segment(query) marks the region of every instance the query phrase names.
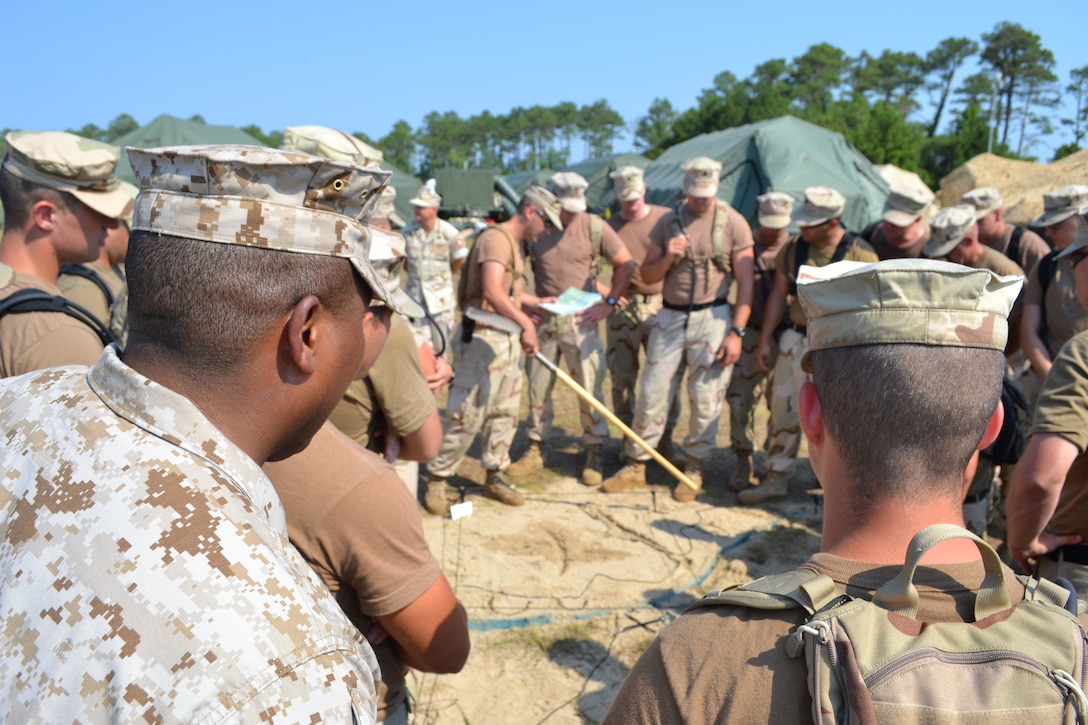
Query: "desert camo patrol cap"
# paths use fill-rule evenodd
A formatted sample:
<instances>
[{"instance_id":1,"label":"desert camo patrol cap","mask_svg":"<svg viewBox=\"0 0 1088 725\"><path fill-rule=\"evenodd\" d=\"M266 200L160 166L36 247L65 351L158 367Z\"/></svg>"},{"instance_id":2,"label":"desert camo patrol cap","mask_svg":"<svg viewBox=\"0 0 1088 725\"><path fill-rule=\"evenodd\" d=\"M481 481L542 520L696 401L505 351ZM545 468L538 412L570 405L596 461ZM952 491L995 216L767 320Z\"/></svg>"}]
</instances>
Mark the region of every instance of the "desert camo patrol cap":
<instances>
[{"instance_id":1,"label":"desert camo patrol cap","mask_svg":"<svg viewBox=\"0 0 1088 725\"><path fill-rule=\"evenodd\" d=\"M804 195L804 200L801 206L794 211L793 218L799 227L808 227L821 225L831 220L840 218L845 211L846 199L838 190L824 186L815 186L806 188Z\"/></svg>"},{"instance_id":2,"label":"desert camo patrol cap","mask_svg":"<svg viewBox=\"0 0 1088 725\"><path fill-rule=\"evenodd\" d=\"M898 227L906 227L911 225L926 209L934 199L932 192L927 189L912 185L898 187L893 185L883 208L882 219Z\"/></svg>"},{"instance_id":3,"label":"desert camo patrol cap","mask_svg":"<svg viewBox=\"0 0 1088 725\"><path fill-rule=\"evenodd\" d=\"M347 161L357 165L379 167L383 161L383 155L381 151L370 146L359 139L342 131L328 127L315 125L285 127L280 145L281 149L299 152L336 160Z\"/></svg>"},{"instance_id":4,"label":"desert camo patrol cap","mask_svg":"<svg viewBox=\"0 0 1088 725\"><path fill-rule=\"evenodd\" d=\"M788 193L777 191L770 191L757 197L758 211L758 222L761 227L772 229L783 229L790 224L794 202L794 198Z\"/></svg>"},{"instance_id":5,"label":"desert camo patrol cap","mask_svg":"<svg viewBox=\"0 0 1088 725\"><path fill-rule=\"evenodd\" d=\"M931 235L930 240L923 249L925 255L930 258L940 258L945 256L958 246L976 222L975 208L965 204L960 204L943 209L935 215L931 222Z\"/></svg>"},{"instance_id":6,"label":"desert camo patrol cap","mask_svg":"<svg viewBox=\"0 0 1088 725\"><path fill-rule=\"evenodd\" d=\"M876 344L905 344L983 348L1004 351L1008 336L1008 315L1024 282L1020 275L1000 276L987 269L977 269L939 260L917 259L894 259L875 263L839 262L819 268L802 266L798 275L798 298L807 317L808 352L802 357L802 369L811 373L811 351Z\"/></svg>"},{"instance_id":7,"label":"desert camo patrol cap","mask_svg":"<svg viewBox=\"0 0 1088 725\"><path fill-rule=\"evenodd\" d=\"M7 133L8 152L2 167L11 174L28 182L70 194L94 211L110 219L121 219L131 212L132 199L114 174L120 157L120 148L108 144L59 131L22 131Z\"/></svg>"},{"instance_id":8,"label":"desert camo patrol cap","mask_svg":"<svg viewBox=\"0 0 1088 725\"><path fill-rule=\"evenodd\" d=\"M422 306L409 296L400 285L400 272L406 260L405 241L401 234L370 226L368 232L370 236L369 249L369 259L375 270L378 278L400 308L404 315L414 320L419 320L425 318L425 312Z\"/></svg>"},{"instance_id":9,"label":"desert camo patrol cap","mask_svg":"<svg viewBox=\"0 0 1088 725\"><path fill-rule=\"evenodd\" d=\"M685 193L697 198L708 198L716 196L720 183L721 163L705 156L700 156L686 162L680 167L683 174L683 186Z\"/></svg>"},{"instance_id":10,"label":"desert camo patrol cap","mask_svg":"<svg viewBox=\"0 0 1088 725\"><path fill-rule=\"evenodd\" d=\"M628 202L638 199L646 190L643 170L636 166L622 166L609 174L613 182L615 196L621 201Z\"/></svg>"},{"instance_id":11,"label":"desert camo patrol cap","mask_svg":"<svg viewBox=\"0 0 1088 725\"><path fill-rule=\"evenodd\" d=\"M436 180L432 178L427 180L420 188L416 196L409 201L411 205L424 208L439 208L441 205L442 197L437 193L436 186Z\"/></svg>"},{"instance_id":12,"label":"desert camo patrol cap","mask_svg":"<svg viewBox=\"0 0 1088 725\"><path fill-rule=\"evenodd\" d=\"M972 206L975 210L976 220L980 220L992 212L1004 206L1004 200L999 189L992 187L980 187L969 191L961 196L961 202Z\"/></svg>"},{"instance_id":13,"label":"desert camo patrol cap","mask_svg":"<svg viewBox=\"0 0 1088 725\"><path fill-rule=\"evenodd\" d=\"M1031 223L1031 226L1043 227L1052 226L1082 213L1081 208L1088 203L1088 186L1082 185L1069 185L1043 194L1044 210L1043 214Z\"/></svg>"},{"instance_id":14,"label":"desert camo patrol cap","mask_svg":"<svg viewBox=\"0 0 1088 725\"><path fill-rule=\"evenodd\" d=\"M366 223L391 172L294 152L244 145L206 145L126 149L140 189L136 202L132 229L197 240L349 259L373 292L376 300L399 312L399 307L378 279L368 259L369 228Z\"/></svg>"},{"instance_id":15,"label":"desert camo patrol cap","mask_svg":"<svg viewBox=\"0 0 1088 725\"><path fill-rule=\"evenodd\" d=\"M543 187L537 185L533 185L525 192L524 196L530 200L536 208L544 213L552 225L558 230L563 231L563 226L559 213L561 209L560 200L550 191Z\"/></svg>"},{"instance_id":16,"label":"desert camo patrol cap","mask_svg":"<svg viewBox=\"0 0 1088 725\"><path fill-rule=\"evenodd\" d=\"M560 172L553 175L550 181L553 190L558 199L563 210L574 213L586 211L587 207L585 196L588 183L584 177L574 172Z\"/></svg>"}]
</instances>

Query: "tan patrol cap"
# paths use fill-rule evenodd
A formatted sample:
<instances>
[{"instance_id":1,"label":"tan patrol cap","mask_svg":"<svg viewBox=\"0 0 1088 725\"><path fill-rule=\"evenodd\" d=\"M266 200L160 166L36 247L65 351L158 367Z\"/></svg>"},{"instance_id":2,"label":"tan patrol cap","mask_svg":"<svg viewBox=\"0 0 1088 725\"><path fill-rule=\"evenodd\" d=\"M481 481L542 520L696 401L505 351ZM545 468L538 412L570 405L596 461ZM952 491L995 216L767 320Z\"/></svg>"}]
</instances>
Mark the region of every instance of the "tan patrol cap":
<instances>
[{"instance_id":1,"label":"tan patrol cap","mask_svg":"<svg viewBox=\"0 0 1088 725\"><path fill-rule=\"evenodd\" d=\"M247 145L205 145L126 150L141 191L136 200L132 229L203 241L349 259L379 301L399 312L399 307L378 279L368 259L369 228L366 223L391 172L294 152Z\"/></svg>"},{"instance_id":2,"label":"tan patrol cap","mask_svg":"<svg viewBox=\"0 0 1088 725\"><path fill-rule=\"evenodd\" d=\"M545 188L538 185L533 185L525 192L524 196L530 200L536 208L543 212L554 227L558 230L562 231L563 227L560 215L561 205L559 199L550 191Z\"/></svg>"},{"instance_id":3,"label":"tan patrol cap","mask_svg":"<svg viewBox=\"0 0 1088 725\"><path fill-rule=\"evenodd\" d=\"M112 219L121 219L131 212L132 199L115 176L116 167L120 157L120 148L65 132L53 131L35 132L24 131L7 133L8 153L2 167L15 176L31 183L68 193L96 212Z\"/></svg>"},{"instance_id":4,"label":"tan patrol cap","mask_svg":"<svg viewBox=\"0 0 1088 725\"><path fill-rule=\"evenodd\" d=\"M793 220L801 227L808 227L821 225L831 220L840 218L845 211L846 199L838 190L824 186L816 186L805 189L803 205L793 212Z\"/></svg>"},{"instance_id":5,"label":"tan patrol cap","mask_svg":"<svg viewBox=\"0 0 1088 725\"><path fill-rule=\"evenodd\" d=\"M609 177L613 180L615 196L621 201L629 202L639 198L646 190L643 170L636 166L630 165L621 167L610 173Z\"/></svg>"},{"instance_id":6,"label":"tan patrol cap","mask_svg":"<svg viewBox=\"0 0 1088 725\"><path fill-rule=\"evenodd\" d=\"M692 197L701 198L715 197L720 185L721 163L705 156L700 156L685 162L681 167L683 174L683 190Z\"/></svg>"},{"instance_id":7,"label":"tan patrol cap","mask_svg":"<svg viewBox=\"0 0 1088 725\"><path fill-rule=\"evenodd\" d=\"M340 130L318 125L285 127L279 148L342 161L347 161L357 165L379 167L383 161L383 153L357 138Z\"/></svg>"},{"instance_id":8,"label":"tan patrol cap","mask_svg":"<svg viewBox=\"0 0 1088 725\"><path fill-rule=\"evenodd\" d=\"M1088 186L1082 185L1069 185L1043 194L1044 210L1043 214L1031 223L1031 226L1046 227L1060 223L1073 216L1079 215L1083 206L1088 203Z\"/></svg>"},{"instance_id":9,"label":"tan patrol cap","mask_svg":"<svg viewBox=\"0 0 1088 725\"><path fill-rule=\"evenodd\" d=\"M882 219L898 227L905 227L909 226L924 213L926 208L935 198L930 190L912 186L892 187L884 205Z\"/></svg>"},{"instance_id":10,"label":"tan patrol cap","mask_svg":"<svg viewBox=\"0 0 1088 725\"><path fill-rule=\"evenodd\" d=\"M930 240L923 249L925 256L935 259L944 257L959 245L969 231L976 223L976 216L974 207L964 204L960 204L943 209L935 215L931 223L931 235Z\"/></svg>"},{"instance_id":11,"label":"tan patrol cap","mask_svg":"<svg viewBox=\"0 0 1088 725\"><path fill-rule=\"evenodd\" d=\"M437 192L436 187L436 180L432 178L427 180L420 188L416 196L408 201L411 205L423 208L439 208L441 204L442 198Z\"/></svg>"},{"instance_id":12,"label":"tan patrol cap","mask_svg":"<svg viewBox=\"0 0 1088 725\"><path fill-rule=\"evenodd\" d=\"M758 221L760 226L769 229L783 229L789 225L795 199L788 193L777 191L770 191L757 197L758 209Z\"/></svg>"},{"instance_id":13,"label":"tan patrol cap","mask_svg":"<svg viewBox=\"0 0 1088 725\"><path fill-rule=\"evenodd\" d=\"M585 196L588 183L584 177L574 172L560 172L553 175L550 181L553 190L558 199L563 210L574 213L586 211L587 207Z\"/></svg>"},{"instance_id":14,"label":"tan patrol cap","mask_svg":"<svg viewBox=\"0 0 1088 725\"><path fill-rule=\"evenodd\" d=\"M969 191L961 196L961 202L971 206L975 209L976 220L980 220L992 212L1003 207L1004 201L999 189L992 187L980 187Z\"/></svg>"},{"instance_id":15,"label":"tan patrol cap","mask_svg":"<svg viewBox=\"0 0 1088 725\"><path fill-rule=\"evenodd\" d=\"M1008 336L1008 315L1023 284L1023 276L1000 276L987 269L976 269L939 260L917 259L893 259L875 263L839 262L819 268L802 266L798 275L798 297L807 318L808 352L802 357L802 369L811 373L810 355L813 351L873 344L905 344L983 348L1004 351Z\"/></svg>"}]
</instances>

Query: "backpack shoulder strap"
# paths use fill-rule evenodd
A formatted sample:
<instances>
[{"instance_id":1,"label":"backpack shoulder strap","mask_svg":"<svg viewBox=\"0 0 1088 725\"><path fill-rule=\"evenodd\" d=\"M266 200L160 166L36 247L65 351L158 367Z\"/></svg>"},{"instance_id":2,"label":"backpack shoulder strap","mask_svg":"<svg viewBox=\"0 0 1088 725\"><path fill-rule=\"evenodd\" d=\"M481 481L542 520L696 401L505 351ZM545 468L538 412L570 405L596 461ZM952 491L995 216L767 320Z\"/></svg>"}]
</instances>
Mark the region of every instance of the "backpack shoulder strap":
<instances>
[{"instance_id":1,"label":"backpack shoulder strap","mask_svg":"<svg viewBox=\"0 0 1088 725\"><path fill-rule=\"evenodd\" d=\"M797 295L797 279L800 269L807 261L810 245L799 235L789 242L786 258L790 283L790 295Z\"/></svg>"},{"instance_id":2,"label":"backpack shoulder strap","mask_svg":"<svg viewBox=\"0 0 1088 725\"><path fill-rule=\"evenodd\" d=\"M70 263L65 263L60 268L60 274L80 277L90 281L96 285L103 294L107 303L106 307L111 307L114 302L114 296L102 278L92 269L82 264Z\"/></svg>"},{"instance_id":3,"label":"backpack shoulder strap","mask_svg":"<svg viewBox=\"0 0 1088 725\"><path fill-rule=\"evenodd\" d=\"M18 314L41 311L62 313L79 321L92 329L105 346L118 341L116 337L108 327L87 309L63 297L52 295L44 291L35 289L22 289L0 301L0 317L6 314Z\"/></svg>"},{"instance_id":4,"label":"backpack shoulder strap","mask_svg":"<svg viewBox=\"0 0 1088 725\"><path fill-rule=\"evenodd\" d=\"M765 610L782 610L800 608L810 615L846 595L831 578L806 567L802 567L792 571L768 576L743 585L724 589L706 596L688 607L687 611L705 607L725 605L740 606Z\"/></svg>"},{"instance_id":5,"label":"backpack shoulder strap","mask_svg":"<svg viewBox=\"0 0 1088 725\"><path fill-rule=\"evenodd\" d=\"M724 237L729 218L729 205L724 201L716 200L715 215L711 231L712 251L712 260L718 270L724 274L727 270L724 251Z\"/></svg>"},{"instance_id":6,"label":"backpack shoulder strap","mask_svg":"<svg viewBox=\"0 0 1088 725\"><path fill-rule=\"evenodd\" d=\"M603 219L598 215L590 213L590 235L592 254L591 270L594 280L599 276L601 268L601 253L602 233Z\"/></svg>"},{"instance_id":7,"label":"backpack shoulder strap","mask_svg":"<svg viewBox=\"0 0 1088 725\"><path fill-rule=\"evenodd\" d=\"M1020 263L1020 247L1021 239L1025 231L1024 227L1015 226L1011 236L1010 244L1006 253L1006 256L1018 264Z\"/></svg>"},{"instance_id":8,"label":"backpack shoulder strap","mask_svg":"<svg viewBox=\"0 0 1088 725\"><path fill-rule=\"evenodd\" d=\"M1054 250L1043 256L1038 263L1039 271L1038 276L1038 280L1042 288L1043 294L1045 294L1053 278L1055 266L1055 260L1058 250Z\"/></svg>"}]
</instances>

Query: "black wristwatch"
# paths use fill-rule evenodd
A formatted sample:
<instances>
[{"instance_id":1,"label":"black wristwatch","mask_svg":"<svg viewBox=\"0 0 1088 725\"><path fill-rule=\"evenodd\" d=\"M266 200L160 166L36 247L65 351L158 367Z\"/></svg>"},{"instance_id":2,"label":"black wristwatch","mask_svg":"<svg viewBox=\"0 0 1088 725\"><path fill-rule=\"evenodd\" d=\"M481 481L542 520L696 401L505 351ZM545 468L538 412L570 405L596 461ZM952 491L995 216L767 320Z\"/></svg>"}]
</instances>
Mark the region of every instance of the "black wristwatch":
<instances>
[{"instance_id":1,"label":"black wristwatch","mask_svg":"<svg viewBox=\"0 0 1088 725\"><path fill-rule=\"evenodd\" d=\"M606 298L606 302L609 306L614 307L616 306L617 302L616 298L610 296Z\"/></svg>"},{"instance_id":2,"label":"black wristwatch","mask_svg":"<svg viewBox=\"0 0 1088 725\"><path fill-rule=\"evenodd\" d=\"M736 333L742 340L745 337L746 329L736 326L730 327L730 332Z\"/></svg>"}]
</instances>

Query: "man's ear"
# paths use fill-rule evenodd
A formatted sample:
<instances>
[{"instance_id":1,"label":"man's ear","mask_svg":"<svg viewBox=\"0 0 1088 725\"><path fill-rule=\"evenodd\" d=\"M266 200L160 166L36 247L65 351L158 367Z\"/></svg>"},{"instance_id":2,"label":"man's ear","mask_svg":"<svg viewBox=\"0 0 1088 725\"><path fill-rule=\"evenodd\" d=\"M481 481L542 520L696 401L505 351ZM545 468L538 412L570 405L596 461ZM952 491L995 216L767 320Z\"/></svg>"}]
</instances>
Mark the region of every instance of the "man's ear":
<instances>
[{"instance_id":1,"label":"man's ear","mask_svg":"<svg viewBox=\"0 0 1088 725\"><path fill-rule=\"evenodd\" d=\"M34 227L42 232L47 233L52 232L56 225L56 217L61 212L55 203L46 199L40 199L32 205L29 217Z\"/></svg>"},{"instance_id":2,"label":"man's ear","mask_svg":"<svg viewBox=\"0 0 1088 725\"><path fill-rule=\"evenodd\" d=\"M297 302L287 318L282 331L281 356L284 362L289 365L289 369L283 372L292 379L297 375L304 377L312 375L315 369L315 348L319 344L318 313L322 304L315 295L307 295Z\"/></svg>"},{"instance_id":3,"label":"man's ear","mask_svg":"<svg viewBox=\"0 0 1088 725\"><path fill-rule=\"evenodd\" d=\"M822 404L819 398L817 389L812 381L805 381L801 387L798 397L798 408L800 425L810 446L818 446L823 443L825 432L822 409Z\"/></svg>"},{"instance_id":4,"label":"man's ear","mask_svg":"<svg viewBox=\"0 0 1088 725\"><path fill-rule=\"evenodd\" d=\"M999 400L998 404L988 423L983 435L976 449L980 451L994 442L999 434L1003 423L1005 414L1003 402Z\"/></svg>"}]
</instances>

